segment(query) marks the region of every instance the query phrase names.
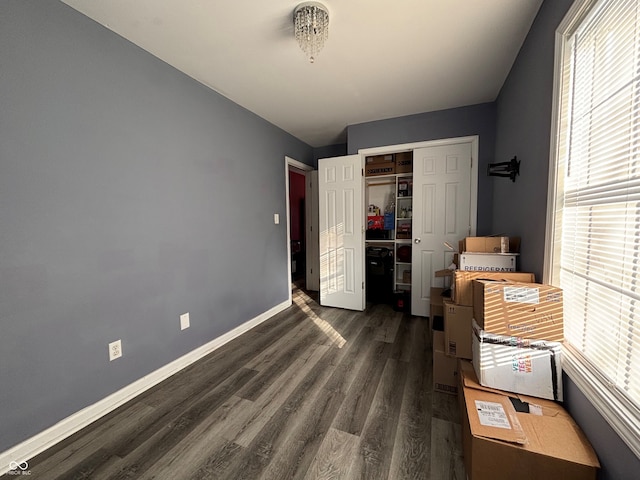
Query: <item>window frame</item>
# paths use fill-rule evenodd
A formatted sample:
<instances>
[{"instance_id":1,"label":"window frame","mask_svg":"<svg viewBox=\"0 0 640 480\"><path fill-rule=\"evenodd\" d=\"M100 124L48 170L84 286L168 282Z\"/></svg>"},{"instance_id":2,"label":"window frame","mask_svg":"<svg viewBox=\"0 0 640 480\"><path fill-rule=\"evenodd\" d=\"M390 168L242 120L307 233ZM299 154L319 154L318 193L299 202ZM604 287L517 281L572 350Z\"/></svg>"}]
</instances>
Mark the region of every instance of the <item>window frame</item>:
<instances>
[{"instance_id":1,"label":"window frame","mask_svg":"<svg viewBox=\"0 0 640 480\"><path fill-rule=\"evenodd\" d=\"M562 79L565 60L566 44L577 27L596 4L598 0L576 0L556 30L551 128L550 133L550 146L547 211L543 279L544 283L551 283L556 251L554 244L555 226L555 211L557 203L557 172L559 155L560 125L563 88ZM616 395L606 377L590 364L575 347L565 342L563 350L563 370L582 392L614 430L636 455L640 458L640 420L633 405Z\"/></svg>"}]
</instances>

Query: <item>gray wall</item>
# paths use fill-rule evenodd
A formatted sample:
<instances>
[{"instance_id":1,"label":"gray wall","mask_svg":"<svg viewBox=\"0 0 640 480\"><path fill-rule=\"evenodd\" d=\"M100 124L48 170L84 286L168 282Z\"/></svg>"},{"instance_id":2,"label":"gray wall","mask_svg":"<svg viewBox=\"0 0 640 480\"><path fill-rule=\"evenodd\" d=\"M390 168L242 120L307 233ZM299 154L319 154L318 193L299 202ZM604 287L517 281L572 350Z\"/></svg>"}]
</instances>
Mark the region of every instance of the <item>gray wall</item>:
<instances>
[{"instance_id":1,"label":"gray wall","mask_svg":"<svg viewBox=\"0 0 640 480\"><path fill-rule=\"evenodd\" d=\"M317 163L318 159L323 158L327 158L334 157L343 156L347 155L347 143L343 144L338 144L321 147L314 148L313 157L314 155L314 166L317 167Z\"/></svg>"},{"instance_id":2,"label":"gray wall","mask_svg":"<svg viewBox=\"0 0 640 480\"><path fill-rule=\"evenodd\" d=\"M497 100L496 159L507 160L516 155L521 159L521 175L514 184L509 179L493 178L493 230L522 236L521 265L523 270L535 272L539 280L543 270L551 120L555 31L573 0L545 0ZM632 453L598 413L572 381L564 375L565 406L581 426L594 446L602 464L601 479L606 480L636 479L640 470L640 460Z\"/></svg>"},{"instance_id":3,"label":"gray wall","mask_svg":"<svg viewBox=\"0 0 640 480\"><path fill-rule=\"evenodd\" d=\"M0 452L215 338L287 299L289 287L286 252L286 224L273 225L273 213L285 216L285 155L310 164L313 160L312 148L198 83L59 2L39 0L1 0L0 5L0 380ZM122 338L124 358L108 363L107 343ZM179 332L179 314L190 313L192 328Z\"/></svg>"},{"instance_id":4,"label":"gray wall","mask_svg":"<svg viewBox=\"0 0 640 480\"><path fill-rule=\"evenodd\" d=\"M491 234L492 192L492 184L485 174L487 164L494 161L495 125L495 103L482 104L414 115L347 126L348 154L357 153L359 149L456 137L479 135L479 162L477 235Z\"/></svg>"}]
</instances>

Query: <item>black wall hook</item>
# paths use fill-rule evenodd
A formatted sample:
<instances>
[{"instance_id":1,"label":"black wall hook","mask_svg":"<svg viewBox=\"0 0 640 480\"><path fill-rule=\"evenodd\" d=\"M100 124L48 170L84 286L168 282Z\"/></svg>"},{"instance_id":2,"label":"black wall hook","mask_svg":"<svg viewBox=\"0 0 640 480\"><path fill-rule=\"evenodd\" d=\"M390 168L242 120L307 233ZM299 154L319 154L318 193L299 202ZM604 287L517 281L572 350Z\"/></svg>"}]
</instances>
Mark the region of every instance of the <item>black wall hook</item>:
<instances>
[{"instance_id":1,"label":"black wall hook","mask_svg":"<svg viewBox=\"0 0 640 480\"><path fill-rule=\"evenodd\" d=\"M508 177L514 182L519 173L520 162L515 155L510 161L506 162L490 163L487 170L487 175L490 176Z\"/></svg>"}]
</instances>

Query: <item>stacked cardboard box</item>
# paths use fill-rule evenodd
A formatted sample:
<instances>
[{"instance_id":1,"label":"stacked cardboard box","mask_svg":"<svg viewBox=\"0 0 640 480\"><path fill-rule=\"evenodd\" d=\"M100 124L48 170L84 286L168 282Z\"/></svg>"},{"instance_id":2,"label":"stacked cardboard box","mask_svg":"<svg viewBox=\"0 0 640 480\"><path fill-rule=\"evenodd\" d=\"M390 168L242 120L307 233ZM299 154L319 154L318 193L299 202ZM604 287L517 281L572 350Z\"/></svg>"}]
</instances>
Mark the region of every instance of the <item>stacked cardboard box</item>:
<instances>
[{"instance_id":1,"label":"stacked cardboard box","mask_svg":"<svg viewBox=\"0 0 640 480\"><path fill-rule=\"evenodd\" d=\"M454 394L457 390L453 384L456 378L456 362L448 361L436 357L442 354L451 358L472 359L473 280L477 278L500 280L517 280L531 282L535 280L533 274L509 271L487 271L496 257L504 257L508 254L515 258L514 251L519 248L519 239L506 237L467 237L459 242L458 262L460 263L465 255L479 255L476 271L446 270L436 272L436 277L446 277L445 283L450 283L451 296L442 301L442 289L432 289L432 317L433 329L444 329L442 351L437 351L434 339L434 390ZM450 379L451 384L443 387L442 379ZM441 380L438 386L435 382L436 377ZM515 261L512 268L515 270Z\"/></svg>"},{"instance_id":2,"label":"stacked cardboard box","mask_svg":"<svg viewBox=\"0 0 640 480\"><path fill-rule=\"evenodd\" d=\"M480 383L486 386L558 401L563 399L561 372L563 329L563 301L561 288L533 283L505 282L482 280L473 280L474 301L473 308L474 320L472 342L473 364Z\"/></svg>"},{"instance_id":3,"label":"stacked cardboard box","mask_svg":"<svg viewBox=\"0 0 640 480\"><path fill-rule=\"evenodd\" d=\"M469 237L459 242L458 267L466 265L474 270L463 269L440 271L436 275L446 277L445 283L450 282L451 297L435 307L435 312L443 314L443 332L433 331L434 369L434 390L447 393L458 393L462 420L464 460L469 480L496 480L516 478L520 480L540 480L549 478L578 479L596 479L599 466L597 458L582 432L557 402L562 400L561 343L563 339L563 304L562 291L556 287L535 283L534 274L515 271L515 256L507 257L506 253L516 252L517 243L505 237ZM496 267L504 258L509 258L509 269Z\"/></svg>"}]
</instances>

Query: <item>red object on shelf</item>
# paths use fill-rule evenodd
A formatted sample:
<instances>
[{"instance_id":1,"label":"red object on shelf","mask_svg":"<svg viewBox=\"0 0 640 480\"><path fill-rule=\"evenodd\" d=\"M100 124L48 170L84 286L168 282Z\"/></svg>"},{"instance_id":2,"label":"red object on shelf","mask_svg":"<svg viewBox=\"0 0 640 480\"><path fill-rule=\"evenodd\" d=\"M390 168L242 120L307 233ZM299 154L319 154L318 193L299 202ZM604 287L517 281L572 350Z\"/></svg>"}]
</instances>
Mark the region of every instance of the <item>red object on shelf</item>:
<instances>
[{"instance_id":1,"label":"red object on shelf","mask_svg":"<svg viewBox=\"0 0 640 480\"><path fill-rule=\"evenodd\" d=\"M367 219L367 229L384 229L384 216L368 216Z\"/></svg>"}]
</instances>

